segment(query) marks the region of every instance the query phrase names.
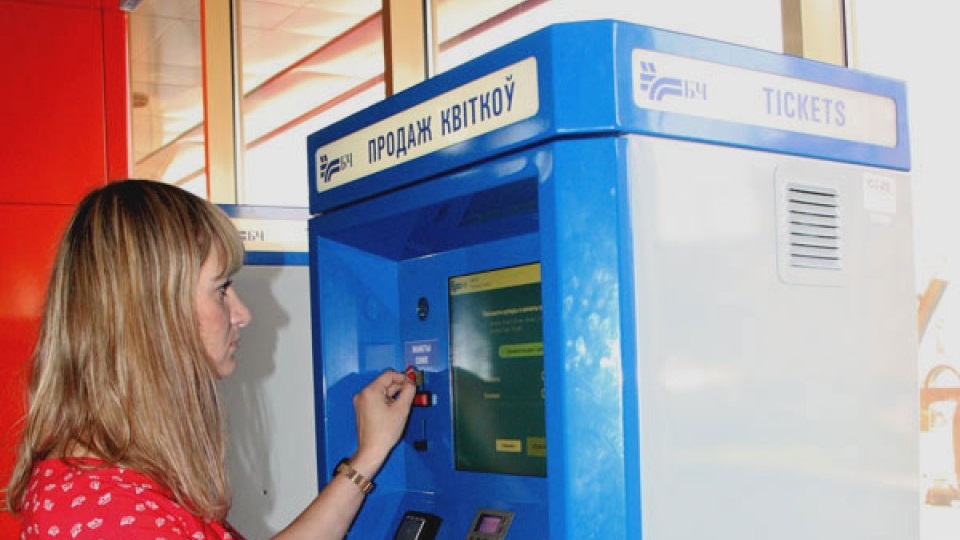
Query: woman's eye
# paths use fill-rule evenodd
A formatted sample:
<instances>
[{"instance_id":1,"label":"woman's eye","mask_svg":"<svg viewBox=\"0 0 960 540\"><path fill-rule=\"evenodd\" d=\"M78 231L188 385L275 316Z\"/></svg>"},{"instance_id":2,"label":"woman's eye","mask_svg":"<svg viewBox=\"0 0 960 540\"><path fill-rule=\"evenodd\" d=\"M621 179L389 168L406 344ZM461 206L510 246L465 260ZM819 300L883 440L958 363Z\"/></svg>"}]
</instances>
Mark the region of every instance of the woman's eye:
<instances>
[{"instance_id":1,"label":"woman's eye","mask_svg":"<svg viewBox=\"0 0 960 540\"><path fill-rule=\"evenodd\" d=\"M232 280L227 280L229 281L224 282L218 289L221 295L224 296L226 295L228 290L231 286L233 282Z\"/></svg>"}]
</instances>

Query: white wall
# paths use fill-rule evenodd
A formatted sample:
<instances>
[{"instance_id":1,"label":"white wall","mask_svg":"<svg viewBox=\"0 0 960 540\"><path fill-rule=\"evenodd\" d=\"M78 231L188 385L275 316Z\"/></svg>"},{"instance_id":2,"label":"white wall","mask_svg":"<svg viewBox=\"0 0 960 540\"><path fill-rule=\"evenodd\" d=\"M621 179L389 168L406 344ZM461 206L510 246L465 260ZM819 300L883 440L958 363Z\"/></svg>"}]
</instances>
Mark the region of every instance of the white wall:
<instances>
[{"instance_id":1,"label":"white wall","mask_svg":"<svg viewBox=\"0 0 960 540\"><path fill-rule=\"evenodd\" d=\"M954 55L959 46L955 25L960 9L954 2L905 2L901 0L862 0L856 4L855 25L858 52L855 65L860 69L905 80L908 86L908 102L913 171L916 284L918 294L922 293L933 279L945 280L948 286L920 342L918 365L920 382L935 365L946 365L960 370L960 244L957 237L960 226L960 175L954 162L958 154L956 130L960 122L960 107L955 96ZM953 462L952 417L954 406L941 402L937 410L943 417L938 426L920 434L921 497L936 482L957 483L956 470ZM952 538L960 528L960 508L921 505L921 539L928 540Z\"/></svg>"},{"instance_id":2,"label":"white wall","mask_svg":"<svg viewBox=\"0 0 960 540\"><path fill-rule=\"evenodd\" d=\"M249 539L269 538L290 523L312 500L318 491L317 474L310 316L309 273L306 266L246 266L236 275L235 287L252 311L253 320L241 333L241 346L237 353L237 368L233 375L221 383L223 403L227 413L230 436L227 457L235 497L228 520Z\"/></svg>"}]
</instances>

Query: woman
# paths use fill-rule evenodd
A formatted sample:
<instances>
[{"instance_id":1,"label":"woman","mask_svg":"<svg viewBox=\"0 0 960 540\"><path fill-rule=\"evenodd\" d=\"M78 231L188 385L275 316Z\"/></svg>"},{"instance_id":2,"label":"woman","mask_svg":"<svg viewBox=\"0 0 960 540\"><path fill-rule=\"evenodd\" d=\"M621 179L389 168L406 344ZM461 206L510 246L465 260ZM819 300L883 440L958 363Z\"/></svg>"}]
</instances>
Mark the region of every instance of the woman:
<instances>
[{"instance_id":1,"label":"woman","mask_svg":"<svg viewBox=\"0 0 960 540\"><path fill-rule=\"evenodd\" d=\"M243 247L233 223L215 206L176 187L150 181L125 180L95 190L80 202L56 255L38 342L33 357L28 408L18 458L7 492L8 508L21 516L22 538L121 539L241 539L226 522L231 493L225 467L224 423L216 381L233 373L240 330L250 322L251 314L231 286L231 277L242 265ZM343 538L363 501L366 487L402 434L414 392L413 385L400 373L387 370L355 397L358 449L306 510L275 538Z\"/></svg>"}]
</instances>

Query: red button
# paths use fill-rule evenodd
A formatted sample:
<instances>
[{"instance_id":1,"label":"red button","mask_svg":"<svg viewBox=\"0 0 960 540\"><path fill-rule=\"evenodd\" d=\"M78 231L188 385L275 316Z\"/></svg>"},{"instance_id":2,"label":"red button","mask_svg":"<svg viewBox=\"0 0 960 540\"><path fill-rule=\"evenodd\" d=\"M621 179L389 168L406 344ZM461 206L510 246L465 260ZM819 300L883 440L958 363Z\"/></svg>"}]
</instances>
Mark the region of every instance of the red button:
<instances>
[{"instance_id":1,"label":"red button","mask_svg":"<svg viewBox=\"0 0 960 540\"><path fill-rule=\"evenodd\" d=\"M416 393L413 401L413 405L419 407L427 407L432 406L433 396L431 392L422 391Z\"/></svg>"},{"instance_id":2,"label":"red button","mask_svg":"<svg viewBox=\"0 0 960 540\"><path fill-rule=\"evenodd\" d=\"M418 387L423 386L423 372L417 369L412 366L408 366L405 371L406 377Z\"/></svg>"}]
</instances>

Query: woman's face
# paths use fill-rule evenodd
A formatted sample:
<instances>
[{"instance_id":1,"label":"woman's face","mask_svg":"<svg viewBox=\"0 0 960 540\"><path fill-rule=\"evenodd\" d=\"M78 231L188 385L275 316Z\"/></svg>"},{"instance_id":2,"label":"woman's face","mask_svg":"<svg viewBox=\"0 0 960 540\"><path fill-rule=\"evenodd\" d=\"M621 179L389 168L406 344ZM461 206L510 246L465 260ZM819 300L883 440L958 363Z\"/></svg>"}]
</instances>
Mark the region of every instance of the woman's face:
<instances>
[{"instance_id":1,"label":"woman's face","mask_svg":"<svg viewBox=\"0 0 960 540\"><path fill-rule=\"evenodd\" d=\"M218 277L222 269L216 250L212 250L201 267L195 295L195 307L200 335L212 367L219 378L228 377L236 367L235 353L239 342L239 329L247 325L251 319L250 312L232 287L232 277Z\"/></svg>"}]
</instances>

